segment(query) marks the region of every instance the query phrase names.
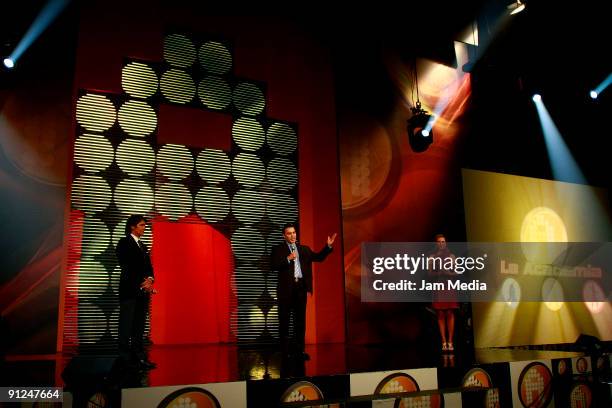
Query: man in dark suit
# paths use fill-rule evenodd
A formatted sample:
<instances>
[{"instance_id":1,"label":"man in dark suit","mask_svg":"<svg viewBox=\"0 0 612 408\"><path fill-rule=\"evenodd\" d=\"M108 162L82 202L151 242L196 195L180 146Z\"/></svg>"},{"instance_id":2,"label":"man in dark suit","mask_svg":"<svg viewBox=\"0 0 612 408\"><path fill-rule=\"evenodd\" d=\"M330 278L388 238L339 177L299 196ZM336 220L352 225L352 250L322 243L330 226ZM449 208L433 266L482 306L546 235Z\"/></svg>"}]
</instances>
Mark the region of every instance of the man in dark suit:
<instances>
[{"instance_id":1,"label":"man in dark suit","mask_svg":"<svg viewBox=\"0 0 612 408\"><path fill-rule=\"evenodd\" d=\"M119 350L121 358L129 364L135 364L140 368L147 369L154 368L155 364L147 360L143 345L143 338L146 316L149 307L150 293L156 293L153 288L154 274L148 249L141 239L146 228L145 218L141 215L131 215L126 222L125 236L120 239L116 248L116 254L121 270L119 290L120 307L119 326Z\"/></svg>"},{"instance_id":2,"label":"man in dark suit","mask_svg":"<svg viewBox=\"0 0 612 408\"><path fill-rule=\"evenodd\" d=\"M336 237L336 233L327 238L327 244L320 252L314 252L307 246L297 244L297 234L294 224L286 224L283 228L284 242L274 247L271 252L271 268L278 273L277 295L278 299L279 331L282 353L288 354L291 341L289 337L289 325L290 317L293 313L294 331L293 330L295 350L299 356L305 359L309 359L309 355L304 352L305 326L307 293L313 293L312 277L312 262L322 262L332 251L332 245Z\"/></svg>"}]
</instances>

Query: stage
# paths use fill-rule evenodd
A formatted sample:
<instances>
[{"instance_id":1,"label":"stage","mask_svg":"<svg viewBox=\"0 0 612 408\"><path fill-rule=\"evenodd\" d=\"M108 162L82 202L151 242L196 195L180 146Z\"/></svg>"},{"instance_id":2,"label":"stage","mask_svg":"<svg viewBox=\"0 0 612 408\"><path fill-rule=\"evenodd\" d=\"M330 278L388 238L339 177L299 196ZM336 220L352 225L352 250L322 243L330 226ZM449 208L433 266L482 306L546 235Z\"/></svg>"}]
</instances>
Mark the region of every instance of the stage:
<instances>
[{"instance_id":1,"label":"stage","mask_svg":"<svg viewBox=\"0 0 612 408\"><path fill-rule=\"evenodd\" d=\"M607 147L602 136L608 133L612 76L605 62L606 13L560 9L553 20L546 2L463 4L415 6L347 19L336 16L215 16L205 7L180 5L176 2L61 2L54 12L19 1L0 31L6 68L0 69L0 172L3 262L0 268L0 386L55 386L64 389L63 406L153 407L254 407L319 405L361 407L609 407L612 327L612 220ZM142 336L155 369L145 370L117 358L118 342L140 360ZM309 358L279 352L289 339L306 346ZM567 59L567 26L582 37Z\"/></svg>"},{"instance_id":2,"label":"stage","mask_svg":"<svg viewBox=\"0 0 612 408\"><path fill-rule=\"evenodd\" d=\"M98 402L104 401L107 406L144 406L165 406L180 396L198 399L204 395L217 401L220 406L279 406L294 401L318 400L322 403L351 406L393 406L396 397L418 401L423 406L468 407L479 401L495 404L490 406L524 406L525 401L536 401L530 393L539 390L538 398L544 405L530 405L566 407L571 401L588 400L590 404L570 406L601 406L610 395L609 383L610 363L608 354L598 355L574 351L536 350L503 348L477 349L471 353L461 349L453 354L434 352L416 346L388 345L348 346L341 344L318 344L305 347L310 359L306 361L281 355L274 347L245 348L234 345L210 345L150 346L149 358L158 365L150 371L128 370L120 366L113 355L80 355L71 375L61 375L73 357L68 355L27 356L7 356L3 374L9 376L3 383L19 386L60 386L66 389L64 406L69 406L81 393L89 398L98 391Z\"/></svg>"}]
</instances>

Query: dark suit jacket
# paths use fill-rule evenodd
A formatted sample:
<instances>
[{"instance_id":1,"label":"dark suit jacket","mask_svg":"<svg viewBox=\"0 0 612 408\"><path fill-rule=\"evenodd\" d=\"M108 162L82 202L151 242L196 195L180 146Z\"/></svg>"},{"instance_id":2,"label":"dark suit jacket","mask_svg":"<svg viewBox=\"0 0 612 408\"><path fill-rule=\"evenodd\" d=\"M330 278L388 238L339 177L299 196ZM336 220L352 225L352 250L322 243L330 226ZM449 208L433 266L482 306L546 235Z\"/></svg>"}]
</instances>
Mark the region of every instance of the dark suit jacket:
<instances>
[{"instance_id":1,"label":"dark suit jacket","mask_svg":"<svg viewBox=\"0 0 612 408\"><path fill-rule=\"evenodd\" d=\"M145 292L140 289L140 286L146 277L154 277L153 270L148 250L145 244L145 251L143 252L132 236L128 235L120 239L116 248L116 254L121 270L119 290L119 295L121 300L135 298L139 296L144 296Z\"/></svg>"},{"instance_id":2,"label":"dark suit jacket","mask_svg":"<svg viewBox=\"0 0 612 408\"><path fill-rule=\"evenodd\" d=\"M287 257L290 253L290 249L285 241L271 249L271 266L273 270L278 272L278 281L277 292L279 300L287 298L291 295L291 289L294 279L294 273L295 261L288 262ZM308 246L296 244L302 274L307 292L312 293L313 289L312 284L312 262L322 262L333 250L326 245L320 252L313 252Z\"/></svg>"}]
</instances>

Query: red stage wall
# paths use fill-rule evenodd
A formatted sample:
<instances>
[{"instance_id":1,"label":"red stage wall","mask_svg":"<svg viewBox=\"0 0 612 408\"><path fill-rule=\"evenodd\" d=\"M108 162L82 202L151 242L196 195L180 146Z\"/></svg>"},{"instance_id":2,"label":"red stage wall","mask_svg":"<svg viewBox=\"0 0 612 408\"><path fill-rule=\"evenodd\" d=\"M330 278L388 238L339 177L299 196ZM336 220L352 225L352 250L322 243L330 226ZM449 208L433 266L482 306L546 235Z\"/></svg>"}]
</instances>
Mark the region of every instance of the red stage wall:
<instances>
[{"instance_id":1,"label":"red stage wall","mask_svg":"<svg viewBox=\"0 0 612 408\"><path fill-rule=\"evenodd\" d=\"M333 78L329 53L283 17L266 18L246 17L215 17L203 16L191 9L164 9L156 3L108 2L96 1L83 5L76 62L75 89L94 89L119 93L122 61L125 56L155 61L161 61L164 29L179 26L187 31L219 34L234 42L234 74L264 82L267 86L267 117L299 123L299 178L300 242L315 247L323 246L328 234L341 231L339 180ZM308 305L307 342L345 342L344 284L340 238L335 252L324 263L315 265L314 294ZM160 236L156 230L155 247L165 255L154 255L156 265L163 269L166 257L172 252L160 249L169 237ZM167 308L175 299L168 299L153 307L155 313L165 302ZM206 234L198 224L192 232L201 237ZM193 316L184 316L182 323L189 325ZM152 327L159 323L154 313ZM175 229L168 227L168 232L175 236ZM163 336L156 332L154 327L153 336ZM203 262L202 258L191 261Z\"/></svg>"}]
</instances>

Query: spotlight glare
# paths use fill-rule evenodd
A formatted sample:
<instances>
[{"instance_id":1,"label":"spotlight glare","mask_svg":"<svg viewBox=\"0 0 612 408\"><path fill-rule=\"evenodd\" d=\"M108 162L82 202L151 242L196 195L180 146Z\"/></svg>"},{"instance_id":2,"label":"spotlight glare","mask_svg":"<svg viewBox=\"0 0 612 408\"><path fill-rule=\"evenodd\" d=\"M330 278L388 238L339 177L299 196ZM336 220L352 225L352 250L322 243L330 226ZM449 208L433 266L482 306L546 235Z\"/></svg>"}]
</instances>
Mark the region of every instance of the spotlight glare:
<instances>
[{"instance_id":1,"label":"spotlight glare","mask_svg":"<svg viewBox=\"0 0 612 408\"><path fill-rule=\"evenodd\" d=\"M524 4L520 4L519 6L512 11L511 10L510 15L514 15L519 13L525 9L525 5Z\"/></svg>"},{"instance_id":2,"label":"spotlight glare","mask_svg":"<svg viewBox=\"0 0 612 408\"><path fill-rule=\"evenodd\" d=\"M3 62L5 66L5 67L9 68L9 69L14 67L14 61L10 58L4 58Z\"/></svg>"},{"instance_id":3,"label":"spotlight glare","mask_svg":"<svg viewBox=\"0 0 612 408\"><path fill-rule=\"evenodd\" d=\"M516 2L514 2L507 6L507 9L510 10L510 15L514 15L519 13L525 9L525 4L520 1L522 0L516 0Z\"/></svg>"},{"instance_id":4,"label":"spotlight glare","mask_svg":"<svg viewBox=\"0 0 612 408\"><path fill-rule=\"evenodd\" d=\"M541 100L542 99L540 94L535 94L532 96L532 100L535 102L540 102Z\"/></svg>"},{"instance_id":5,"label":"spotlight glare","mask_svg":"<svg viewBox=\"0 0 612 408\"><path fill-rule=\"evenodd\" d=\"M597 99L598 95L598 92L594 90L591 90L590 93L590 97L593 99Z\"/></svg>"},{"instance_id":6,"label":"spotlight glare","mask_svg":"<svg viewBox=\"0 0 612 408\"><path fill-rule=\"evenodd\" d=\"M423 129L422 132L421 132L424 137L428 137L430 133L427 129Z\"/></svg>"}]
</instances>

